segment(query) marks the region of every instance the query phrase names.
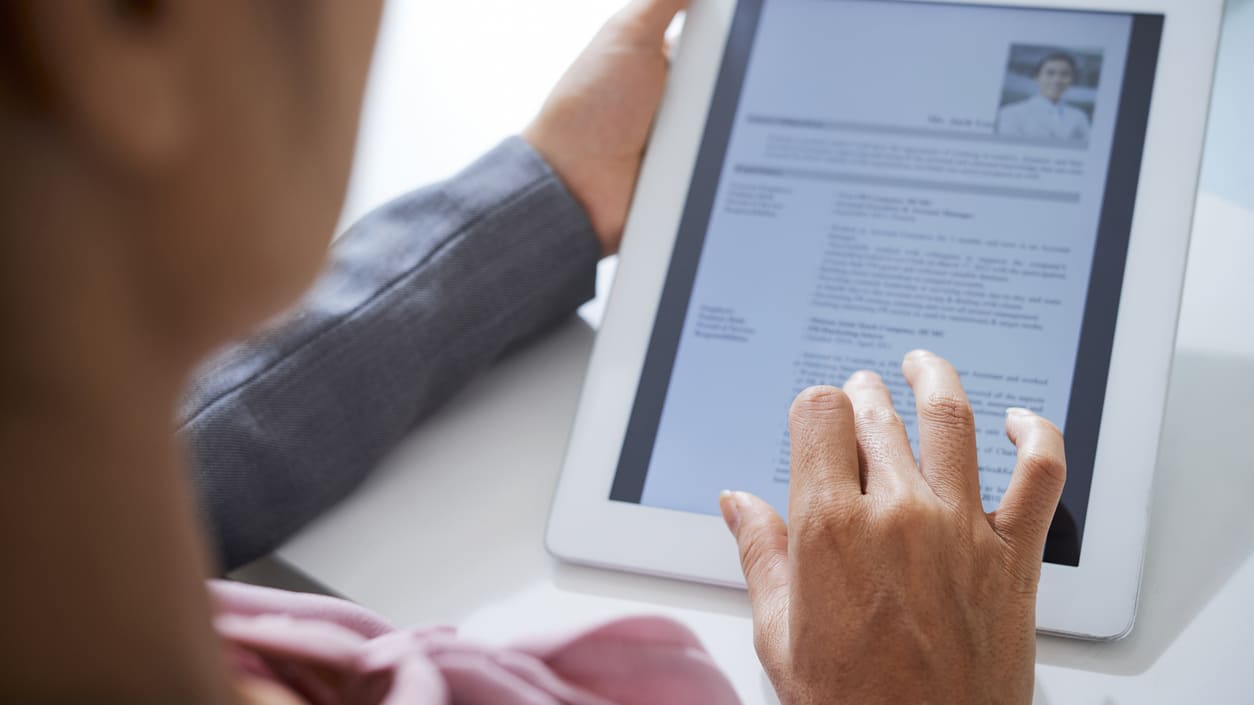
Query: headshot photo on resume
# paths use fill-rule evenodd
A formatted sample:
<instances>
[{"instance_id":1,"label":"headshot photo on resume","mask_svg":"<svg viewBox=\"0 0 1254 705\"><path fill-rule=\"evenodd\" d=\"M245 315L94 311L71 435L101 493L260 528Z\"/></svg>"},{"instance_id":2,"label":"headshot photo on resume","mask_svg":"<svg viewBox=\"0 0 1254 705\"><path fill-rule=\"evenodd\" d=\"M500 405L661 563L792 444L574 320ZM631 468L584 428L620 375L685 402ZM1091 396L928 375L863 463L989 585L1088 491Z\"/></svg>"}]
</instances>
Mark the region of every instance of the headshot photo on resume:
<instances>
[{"instance_id":1,"label":"headshot photo on resume","mask_svg":"<svg viewBox=\"0 0 1254 705\"><path fill-rule=\"evenodd\" d=\"M1089 139L1095 107L1095 98L1101 71L1102 55L1099 51L1088 51L1044 46L1015 44L1011 46L1009 63L1001 98L996 127L997 135L1008 137L1087 145Z\"/></svg>"}]
</instances>

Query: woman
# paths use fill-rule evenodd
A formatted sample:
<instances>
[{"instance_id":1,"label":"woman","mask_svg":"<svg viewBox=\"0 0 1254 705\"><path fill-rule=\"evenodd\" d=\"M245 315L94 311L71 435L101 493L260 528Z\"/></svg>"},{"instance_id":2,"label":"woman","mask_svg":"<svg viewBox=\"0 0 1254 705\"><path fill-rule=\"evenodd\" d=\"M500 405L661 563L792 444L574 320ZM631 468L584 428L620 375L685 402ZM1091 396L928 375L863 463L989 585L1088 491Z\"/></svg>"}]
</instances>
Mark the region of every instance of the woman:
<instances>
[{"instance_id":1,"label":"woman","mask_svg":"<svg viewBox=\"0 0 1254 705\"><path fill-rule=\"evenodd\" d=\"M204 589L213 572L184 473L174 418L193 370L207 354L286 310L319 272L344 191L363 85L378 17L378 2L99 0L71 3L18 0L3 4L0 115L4 155L0 318L7 336L0 357L6 492L0 495L0 533L6 567L1 698L6 701L231 702L382 702L482 702L486 663L526 663L533 688L553 702L632 702L633 692L572 680L571 661L598 679L613 665L576 638L484 657L459 671L436 656L474 651L446 632L403 632L348 604L220 585ZM639 159L665 76L663 32L682 0L637 0L611 21L570 71L531 126L465 175L368 220L334 250L329 280L254 342L228 353L195 388L187 415L211 518L216 504L249 503L241 545L219 524L219 544L257 552L348 488L377 452L456 385L418 390L425 398L393 413L401 419L308 482L279 457L324 432L351 428L359 400L424 375L336 336L366 312L379 344L395 352L432 310L431 294L465 277L473 286L448 298L489 288L463 333L486 349L473 364L431 363L459 378L578 302L598 253L615 252ZM762 500L737 492L719 499L742 553L762 663L784 703L1031 700L1034 603L1042 547L1064 474L1061 435L1029 411L1009 414L1006 427L1023 458L1001 508L991 516L980 510L972 415L952 367L922 351L902 363L920 401L921 465L916 463L882 381L870 373L801 394L792 410L793 484L788 527ZM725 702L730 693L683 630L655 619L609 628L615 651L657 698ZM358 381L316 398L274 398L263 383L277 373L293 387L318 388L322 368ZM521 294L531 324L512 329L499 309ZM552 289L519 290L546 265L567 279ZM512 680L488 701L519 702L528 695ZM318 405L311 417L269 407ZM461 248L464 236L496 242L492 247ZM287 518L275 525L258 516L272 507ZM395 660L371 672L362 655ZM235 421L205 422L228 406ZM677 660L648 658L669 647Z\"/></svg>"}]
</instances>

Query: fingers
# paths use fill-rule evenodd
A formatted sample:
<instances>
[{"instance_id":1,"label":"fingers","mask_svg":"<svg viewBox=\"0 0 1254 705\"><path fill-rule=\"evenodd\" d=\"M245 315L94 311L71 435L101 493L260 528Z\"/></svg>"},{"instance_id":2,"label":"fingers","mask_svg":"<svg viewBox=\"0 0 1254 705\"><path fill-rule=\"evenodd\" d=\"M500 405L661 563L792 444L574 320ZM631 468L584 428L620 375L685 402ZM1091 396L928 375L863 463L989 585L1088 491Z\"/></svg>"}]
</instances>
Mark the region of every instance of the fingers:
<instances>
[{"instance_id":1,"label":"fingers","mask_svg":"<svg viewBox=\"0 0 1254 705\"><path fill-rule=\"evenodd\" d=\"M947 361L927 351L914 351L905 357L902 370L915 395L919 430L919 466L927 483L941 500L967 511L973 511L981 506L980 500L974 416L956 371Z\"/></svg>"},{"instance_id":2,"label":"fingers","mask_svg":"<svg viewBox=\"0 0 1254 705\"><path fill-rule=\"evenodd\" d=\"M832 504L841 504L862 495L862 490L852 407L848 398L841 390L826 385L807 389L797 396L790 409L789 421L791 448L790 496L789 513L793 521L822 515L827 512Z\"/></svg>"},{"instance_id":3,"label":"fingers","mask_svg":"<svg viewBox=\"0 0 1254 705\"><path fill-rule=\"evenodd\" d=\"M678 13L689 5L690 0L633 0L623 11L625 16L631 18L645 35L651 38L656 38L660 45L667 29Z\"/></svg>"},{"instance_id":4,"label":"fingers","mask_svg":"<svg viewBox=\"0 0 1254 705\"><path fill-rule=\"evenodd\" d=\"M753 495L741 492L723 492L719 500L722 514L737 543L754 616L755 643L764 664L779 655L774 652L786 642L782 631L787 626L788 592L788 530L778 513L766 502Z\"/></svg>"},{"instance_id":5,"label":"fingers","mask_svg":"<svg viewBox=\"0 0 1254 705\"><path fill-rule=\"evenodd\" d=\"M1063 435L1053 423L1029 411L1021 409L1010 409L1007 413L1006 426L1007 434L1018 450L1018 456L1012 479L999 507L993 514L994 529L1011 545L1020 550L1024 557L1039 560L1065 482L1066 464Z\"/></svg>"},{"instance_id":6,"label":"fingers","mask_svg":"<svg viewBox=\"0 0 1254 705\"><path fill-rule=\"evenodd\" d=\"M891 395L880 376L872 372L862 371L851 376L843 388L852 405L855 422L855 432L868 495L902 488L918 482L919 476L915 460L903 422L894 409Z\"/></svg>"}]
</instances>

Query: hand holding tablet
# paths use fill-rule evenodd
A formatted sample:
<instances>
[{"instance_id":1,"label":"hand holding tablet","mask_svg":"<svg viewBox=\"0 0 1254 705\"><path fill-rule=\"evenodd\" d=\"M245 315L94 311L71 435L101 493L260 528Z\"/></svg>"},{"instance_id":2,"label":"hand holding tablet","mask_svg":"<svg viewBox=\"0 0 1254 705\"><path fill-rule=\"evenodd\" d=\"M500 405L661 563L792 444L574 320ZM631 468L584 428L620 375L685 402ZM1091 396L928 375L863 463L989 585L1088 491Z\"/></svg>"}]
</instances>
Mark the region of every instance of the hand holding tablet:
<instances>
[{"instance_id":1,"label":"hand holding tablet","mask_svg":"<svg viewBox=\"0 0 1254 705\"><path fill-rule=\"evenodd\" d=\"M840 389L814 387L799 395L790 411L792 473L787 526L768 502L743 492L724 493L721 502L724 518L737 540L754 613L755 648L783 704L830 703L833 693L850 702L1031 702L1033 685L1035 605L1042 551L1063 484L1065 461L1061 434L1052 423L1026 410L1010 410L1005 431L1020 452L1015 474L998 511L987 515L981 507L974 417L956 372L948 362L928 352L908 354L902 369L918 401L920 461L916 463L905 428L879 375L857 373Z\"/></svg>"},{"instance_id":2,"label":"hand holding tablet","mask_svg":"<svg viewBox=\"0 0 1254 705\"><path fill-rule=\"evenodd\" d=\"M550 94L536 118L523 132L524 139L543 156L584 208L601 243L604 256L618 252L632 191L637 177L652 120L662 96L668 69L668 48L664 33L679 11L688 5L689 0L635 0L610 20L575 61Z\"/></svg>"}]
</instances>

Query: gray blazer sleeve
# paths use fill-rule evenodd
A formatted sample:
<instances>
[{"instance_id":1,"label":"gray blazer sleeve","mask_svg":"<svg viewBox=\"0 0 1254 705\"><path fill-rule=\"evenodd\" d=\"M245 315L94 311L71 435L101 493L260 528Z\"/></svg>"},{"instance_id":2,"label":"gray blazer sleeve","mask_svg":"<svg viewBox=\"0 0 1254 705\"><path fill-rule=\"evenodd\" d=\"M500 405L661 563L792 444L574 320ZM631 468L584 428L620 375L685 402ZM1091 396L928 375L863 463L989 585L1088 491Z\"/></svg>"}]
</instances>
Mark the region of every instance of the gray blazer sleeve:
<instances>
[{"instance_id":1,"label":"gray blazer sleeve","mask_svg":"<svg viewBox=\"0 0 1254 705\"><path fill-rule=\"evenodd\" d=\"M312 518L348 494L408 431L508 348L569 314L593 295L599 246L585 213L535 151L519 138L509 139L451 180L401 197L367 216L333 246L329 269L297 309L258 337L222 352L200 373L185 401L182 432L192 455L195 484L223 566L229 569L270 552Z\"/></svg>"}]
</instances>

